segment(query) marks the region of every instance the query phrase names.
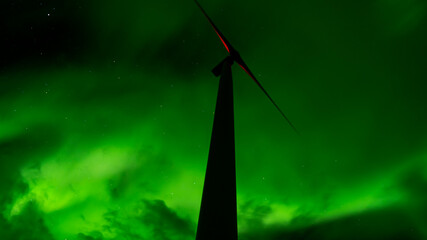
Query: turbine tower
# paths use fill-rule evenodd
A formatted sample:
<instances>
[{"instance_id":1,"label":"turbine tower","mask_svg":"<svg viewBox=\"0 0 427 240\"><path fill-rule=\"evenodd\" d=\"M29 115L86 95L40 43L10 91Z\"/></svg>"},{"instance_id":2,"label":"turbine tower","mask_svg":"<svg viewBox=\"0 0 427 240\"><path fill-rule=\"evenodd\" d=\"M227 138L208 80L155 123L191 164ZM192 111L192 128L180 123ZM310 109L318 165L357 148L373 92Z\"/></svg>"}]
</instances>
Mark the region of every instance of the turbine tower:
<instances>
[{"instance_id":1,"label":"turbine tower","mask_svg":"<svg viewBox=\"0 0 427 240\"><path fill-rule=\"evenodd\" d=\"M196 240L217 240L221 239L230 240L237 240L238 236L237 229L236 177L235 156L234 119L233 88L231 65L235 62L251 77L293 129L298 134L299 134L294 126L255 77L235 49L219 30L198 2L194 0L197 5L209 22L225 47L229 54L226 58L219 63L212 71L214 75L220 78L212 132L207 166L197 229Z\"/></svg>"}]
</instances>

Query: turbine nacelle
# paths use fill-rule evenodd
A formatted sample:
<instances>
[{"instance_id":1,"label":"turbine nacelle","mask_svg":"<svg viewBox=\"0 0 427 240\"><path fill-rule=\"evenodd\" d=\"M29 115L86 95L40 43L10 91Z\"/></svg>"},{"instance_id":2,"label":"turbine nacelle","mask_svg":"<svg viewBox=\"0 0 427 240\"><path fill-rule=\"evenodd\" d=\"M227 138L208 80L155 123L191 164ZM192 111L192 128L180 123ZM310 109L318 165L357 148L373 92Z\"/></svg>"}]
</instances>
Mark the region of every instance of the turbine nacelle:
<instances>
[{"instance_id":1,"label":"turbine nacelle","mask_svg":"<svg viewBox=\"0 0 427 240\"><path fill-rule=\"evenodd\" d=\"M230 48L230 54L217 65L212 69L212 73L217 77L221 74L221 70L224 63L229 60L231 65L235 62L237 62L239 65L244 64L242 59L240 55L234 48Z\"/></svg>"},{"instance_id":2,"label":"turbine nacelle","mask_svg":"<svg viewBox=\"0 0 427 240\"><path fill-rule=\"evenodd\" d=\"M300 134L287 117L275 102L250 70L243 60L240 55L226 38L216 26L201 6L197 0L194 1L207 19L220 39L226 49L230 54L216 66L211 72L216 76L221 75L221 70L223 65L228 61L227 65L228 64L232 64L235 62L247 73L264 93L270 101L276 108L289 124L298 135Z\"/></svg>"}]
</instances>

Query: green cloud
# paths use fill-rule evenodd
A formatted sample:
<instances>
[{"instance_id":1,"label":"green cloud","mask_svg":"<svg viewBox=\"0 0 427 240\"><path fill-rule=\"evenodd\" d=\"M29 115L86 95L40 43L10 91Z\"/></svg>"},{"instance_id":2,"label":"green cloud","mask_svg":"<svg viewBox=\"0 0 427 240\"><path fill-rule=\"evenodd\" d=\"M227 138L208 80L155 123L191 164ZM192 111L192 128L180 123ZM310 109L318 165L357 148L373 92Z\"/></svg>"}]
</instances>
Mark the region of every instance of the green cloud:
<instances>
[{"instance_id":1,"label":"green cloud","mask_svg":"<svg viewBox=\"0 0 427 240\"><path fill-rule=\"evenodd\" d=\"M54 240L55 238L51 233L45 222L43 213L40 212L37 207L35 203L31 203L26 205L19 216L15 216L9 221L2 217L0 219L0 228L1 226L0 236L2 239L37 240L35 239L46 240Z\"/></svg>"}]
</instances>

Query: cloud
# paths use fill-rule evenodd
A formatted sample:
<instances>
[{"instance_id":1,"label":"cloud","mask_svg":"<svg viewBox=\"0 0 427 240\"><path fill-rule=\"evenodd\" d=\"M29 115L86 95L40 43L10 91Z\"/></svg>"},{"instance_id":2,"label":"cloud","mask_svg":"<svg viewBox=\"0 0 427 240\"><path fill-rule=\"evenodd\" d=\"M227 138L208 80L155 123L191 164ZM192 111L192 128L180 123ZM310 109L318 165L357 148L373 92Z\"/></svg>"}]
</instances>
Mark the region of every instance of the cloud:
<instances>
[{"instance_id":1,"label":"cloud","mask_svg":"<svg viewBox=\"0 0 427 240\"><path fill-rule=\"evenodd\" d=\"M154 200L142 199L136 206L132 208L132 212L127 212L120 210L113 210L104 215L106 220L107 220L108 224L104 226L105 232L116 235L113 237L104 239L139 239L168 240L173 240L194 239L195 233L195 227L192 221L179 215L172 209L167 206L163 200ZM94 237L91 234L90 237Z\"/></svg>"},{"instance_id":2,"label":"cloud","mask_svg":"<svg viewBox=\"0 0 427 240\"><path fill-rule=\"evenodd\" d=\"M28 192L28 184L20 177L21 169L25 166L31 166L38 169L41 160L46 156L57 150L60 145L62 138L56 129L43 124L41 125L34 125L29 127L22 133L20 133L5 139L0 139L0 204L5 209L9 208L8 204L19 197Z\"/></svg>"},{"instance_id":3,"label":"cloud","mask_svg":"<svg viewBox=\"0 0 427 240\"><path fill-rule=\"evenodd\" d=\"M411 240L422 239L420 231L414 227L413 220L407 216L405 212L400 208L386 208L379 210L362 212L362 213L335 219L325 222L321 222L308 226L296 229L280 227L272 227L265 229L246 233L241 235L240 240L250 240L261 239L268 240L291 239L317 240L322 239L334 240L345 239L353 240L360 239L372 240L379 239L404 239Z\"/></svg>"},{"instance_id":4,"label":"cloud","mask_svg":"<svg viewBox=\"0 0 427 240\"><path fill-rule=\"evenodd\" d=\"M264 225L263 221L266 216L272 213L272 207L267 204L258 203L253 200L249 200L239 205L238 211L239 215L238 217L239 225L239 229L244 231L244 230L257 228L264 227Z\"/></svg>"},{"instance_id":5,"label":"cloud","mask_svg":"<svg viewBox=\"0 0 427 240\"><path fill-rule=\"evenodd\" d=\"M46 225L43 214L40 212L34 203L30 203L24 208L20 215L12 217L10 221L8 221L3 217L0 218L0 238L3 239L28 240L55 240L49 229Z\"/></svg>"},{"instance_id":6,"label":"cloud","mask_svg":"<svg viewBox=\"0 0 427 240\"><path fill-rule=\"evenodd\" d=\"M90 235L94 235L92 236L86 235L82 233L79 233L77 236L77 240L102 240L104 239L101 233L97 232L94 232Z\"/></svg>"},{"instance_id":7,"label":"cloud","mask_svg":"<svg viewBox=\"0 0 427 240\"><path fill-rule=\"evenodd\" d=\"M416 166L407 172L403 176L401 181L400 186L406 194L407 198L406 206L411 216L414 220L416 224L415 226L422 231L424 238L427 238L427 232L426 228L427 224L427 204L426 206L427 198L427 179L426 168L422 166Z\"/></svg>"},{"instance_id":8,"label":"cloud","mask_svg":"<svg viewBox=\"0 0 427 240\"><path fill-rule=\"evenodd\" d=\"M165 205L164 201L158 200L151 201L147 200L143 200L142 205L144 206L145 212L140 219L143 224L152 228L155 235L157 239L178 239L183 238L190 237L194 235L194 229L190 220L184 219L180 217L172 210Z\"/></svg>"}]
</instances>

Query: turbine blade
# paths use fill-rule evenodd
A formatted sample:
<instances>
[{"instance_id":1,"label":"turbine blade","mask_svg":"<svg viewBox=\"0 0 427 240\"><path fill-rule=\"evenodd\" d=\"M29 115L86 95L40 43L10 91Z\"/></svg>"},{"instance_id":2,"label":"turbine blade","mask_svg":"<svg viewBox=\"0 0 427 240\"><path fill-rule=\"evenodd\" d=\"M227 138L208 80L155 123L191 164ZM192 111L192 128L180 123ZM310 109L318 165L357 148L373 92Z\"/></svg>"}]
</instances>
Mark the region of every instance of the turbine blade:
<instances>
[{"instance_id":1,"label":"turbine blade","mask_svg":"<svg viewBox=\"0 0 427 240\"><path fill-rule=\"evenodd\" d=\"M194 1L202 12L207 19L222 42L228 52L230 53L230 51L232 48L231 44L229 42L225 37L219 30L207 14L198 2L199 1L195 0Z\"/></svg>"},{"instance_id":2,"label":"turbine blade","mask_svg":"<svg viewBox=\"0 0 427 240\"><path fill-rule=\"evenodd\" d=\"M264 93L275 107L285 119L295 132L300 136L300 134L299 132L288 118L275 102L264 88L252 73L248 67L241 58L240 59L236 61L239 65L254 81L258 86Z\"/></svg>"}]
</instances>

